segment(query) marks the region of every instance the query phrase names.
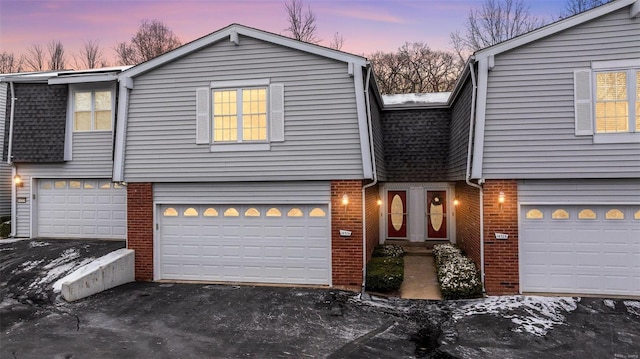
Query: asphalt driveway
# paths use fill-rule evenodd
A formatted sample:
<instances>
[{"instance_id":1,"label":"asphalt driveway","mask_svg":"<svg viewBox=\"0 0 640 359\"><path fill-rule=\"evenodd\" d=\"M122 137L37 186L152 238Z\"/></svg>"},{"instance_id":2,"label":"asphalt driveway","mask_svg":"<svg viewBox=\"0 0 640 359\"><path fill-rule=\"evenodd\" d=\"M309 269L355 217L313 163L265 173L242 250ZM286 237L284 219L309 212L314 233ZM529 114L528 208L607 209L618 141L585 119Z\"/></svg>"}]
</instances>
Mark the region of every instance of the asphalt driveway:
<instances>
[{"instance_id":1,"label":"asphalt driveway","mask_svg":"<svg viewBox=\"0 0 640 359\"><path fill-rule=\"evenodd\" d=\"M194 284L130 283L73 303L63 302L53 293L36 302L21 293L23 286L5 284L20 281L6 278L3 271L0 307L0 358L411 358L605 358L640 359L640 302L632 300L506 296L473 300L440 302L362 297L355 293L323 289ZM4 262L10 252L0 241L0 264Z\"/></svg>"}]
</instances>

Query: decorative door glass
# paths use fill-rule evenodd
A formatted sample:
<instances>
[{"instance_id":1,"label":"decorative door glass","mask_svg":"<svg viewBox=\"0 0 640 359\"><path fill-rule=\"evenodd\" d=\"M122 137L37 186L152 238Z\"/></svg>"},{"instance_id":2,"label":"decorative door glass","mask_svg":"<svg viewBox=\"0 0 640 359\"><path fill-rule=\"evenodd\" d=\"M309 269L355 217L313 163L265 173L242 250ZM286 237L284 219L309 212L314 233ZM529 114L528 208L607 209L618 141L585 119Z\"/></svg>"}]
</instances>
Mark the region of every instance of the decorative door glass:
<instances>
[{"instance_id":1,"label":"decorative door glass","mask_svg":"<svg viewBox=\"0 0 640 359\"><path fill-rule=\"evenodd\" d=\"M407 216L406 195L406 191L388 191L388 211L387 226L388 230L387 235L392 238L407 238Z\"/></svg>"},{"instance_id":2,"label":"decorative door glass","mask_svg":"<svg viewBox=\"0 0 640 359\"><path fill-rule=\"evenodd\" d=\"M427 236L431 239L445 239L448 237L447 230L447 218L446 195L446 191L428 191L427 194L426 208L427 218Z\"/></svg>"}]
</instances>

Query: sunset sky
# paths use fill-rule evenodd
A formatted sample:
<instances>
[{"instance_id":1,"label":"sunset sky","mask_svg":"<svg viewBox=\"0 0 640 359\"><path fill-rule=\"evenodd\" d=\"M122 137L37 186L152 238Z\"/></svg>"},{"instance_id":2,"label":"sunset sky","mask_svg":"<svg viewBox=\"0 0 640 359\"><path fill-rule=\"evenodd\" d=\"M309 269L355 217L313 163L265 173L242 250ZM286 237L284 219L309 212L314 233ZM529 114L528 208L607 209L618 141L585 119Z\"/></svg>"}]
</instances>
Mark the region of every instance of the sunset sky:
<instances>
[{"instance_id":1,"label":"sunset sky","mask_svg":"<svg viewBox=\"0 0 640 359\"><path fill-rule=\"evenodd\" d=\"M32 44L38 43L44 46L52 40L61 40L68 54L76 52L83 41L98 40L106 58L112 59L114 45L118 42L128 41L136 31L142 19L157 19L162 21L178 35L184 44L233 23L237 23L284 35L287 26L283 0L116 0L0 0L0 50L21 54ZM405 42L425 42L434 49L450 50L449 33L464 29L464 22L472 7L480 6L485 0L305 0L317 17L318 37L323 40L321 44L328 45L335 32L342 34L344 41L343 51L359 54L369 54L376 51L393 51ZM531 12L535 15L548 20L556 16L563 10L566 0L529 0Z\"/></svg>"}]
</instances>

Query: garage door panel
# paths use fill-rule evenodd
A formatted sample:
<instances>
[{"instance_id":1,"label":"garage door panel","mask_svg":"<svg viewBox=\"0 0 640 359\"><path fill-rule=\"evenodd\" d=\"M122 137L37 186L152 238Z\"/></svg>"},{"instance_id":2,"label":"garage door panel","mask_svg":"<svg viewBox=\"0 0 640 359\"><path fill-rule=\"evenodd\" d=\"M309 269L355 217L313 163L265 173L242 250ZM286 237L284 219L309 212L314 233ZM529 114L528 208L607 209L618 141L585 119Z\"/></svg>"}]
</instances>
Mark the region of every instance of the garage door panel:
<instances>
[{"instance_id":1,"label":"garage door panel","mask_svg":"<svg viewBox=\"0 0 640 359\"><path fill-rule=\"evenodd\" d=\"M240 206L208 205L163 205L159 207L160 219L160 278L165 279L189 279L223 281L310 284L330 284L330 225L328 217L310 217L309 213L315 208L320 208L326 215L327 211L326 205L302 205L298 206L266 205L244 205ZM198 263L200 270L197 274L190 272L181 273L179 263L187 258L181 258L181 254L174 255L165 244L169 242L180 247L185 240L196 245L198 255L192 263ZM192 208L199 214L195 217L186 218L183 211L187 208ZM179 213L175 216L163 216L169 206ZM219 216L202 216L205 211Z\"/></svg>"},{"instance_id":2,"label":"garage door panel","mask_svg":"<svg viewBox=\"0 0 640 359\"><path fill-rule=\"evenodd\" d=\"M44 237L84 238L103 238L126 239L126 190L122 188L112 188L109 180L101 180L110 186L106 189L95 186L98 180L67 179L47 180L38 180L37 197L37 235Z\"/></svg>"},{"instance_id":3,"label":"garage door panel","mask_svg":"<svg viewBox=\"0 0 640 359\"><path fill-rule=\"evenodd\" d=\"M640 256L637 251L640 246L640 221L632 216L640 207L632 205L556 205L522 206L520 241L522 290L526 292L557 292L562 293L640 295L640 291L634 283L640 282ZM557 209L565 210L568 217L563 219L553 218L552 214ZM533 208L543 213L542 218L526 217Z\"/></svg>"}]
</instances>

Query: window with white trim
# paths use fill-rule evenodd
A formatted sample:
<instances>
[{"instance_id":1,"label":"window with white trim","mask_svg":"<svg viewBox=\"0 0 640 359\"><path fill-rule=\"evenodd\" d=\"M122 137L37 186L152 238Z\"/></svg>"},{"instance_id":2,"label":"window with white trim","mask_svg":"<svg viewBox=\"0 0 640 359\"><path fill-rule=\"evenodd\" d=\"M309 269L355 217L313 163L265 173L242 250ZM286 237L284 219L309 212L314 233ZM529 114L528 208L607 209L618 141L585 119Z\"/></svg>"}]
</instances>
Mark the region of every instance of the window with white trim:
<instances>
[{"instance_id":1,"label":"window with white trim","mask_svg":"<svg viewBox=\"0 0 640 359\"><path fill-rule=\"evenodd\" d=\"M595 133L609 133L640 132L640 90L640 71L636 70L626 70L624 71L604 71L595 73Z\"/></svg>"},{"instance_id":2,"label":"window with white trim","mask_svg":"<svg viewBox=\"0 0 640 359\"><path fill-rule=\"evenodd\" d=\"M109 89L95 89L91 90L79 90L73 91L73 132L92 131L111 131L113 119L113 92Z\"/></svg>"},{"instance_id":3,"label":"window with white trim","mask_svg":"<svg viewBox=\"0 0 640 359\"><path fill-rule=\"evenodd\" d=\"M215 81L210 83L209 87L196 89L196 144L209 144L212 152L225 151L243 151L266 150L270 149L270 143L284 141L284 85L273 83L268 79L259 79L255 80L229 81Z\"/></svg>"}]
</instances>

